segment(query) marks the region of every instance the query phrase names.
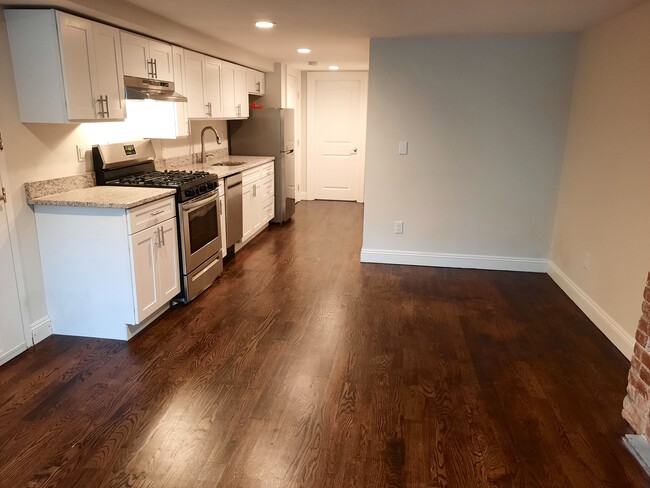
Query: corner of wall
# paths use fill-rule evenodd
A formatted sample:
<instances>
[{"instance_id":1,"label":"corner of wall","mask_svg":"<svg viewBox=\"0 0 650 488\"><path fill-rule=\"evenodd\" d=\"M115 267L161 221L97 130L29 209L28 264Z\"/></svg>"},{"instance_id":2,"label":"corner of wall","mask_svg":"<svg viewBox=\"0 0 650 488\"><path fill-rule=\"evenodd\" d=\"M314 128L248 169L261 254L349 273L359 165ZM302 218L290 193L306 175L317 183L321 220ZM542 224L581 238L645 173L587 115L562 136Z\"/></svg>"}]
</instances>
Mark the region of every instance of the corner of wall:
<instances>
[{"instance_id":1,"label":"corner of wall","mask_svg":"<svg viewBox=\"0 0 650 488\"><path fill-rule=\"evenodd\" d=\"M567 295L603 333L628 359L632 357L634 345L634 338L590 296L583 290L565 273L554 263L550 260L548 274L553 280Z\"/></svg>"}]
</instances>

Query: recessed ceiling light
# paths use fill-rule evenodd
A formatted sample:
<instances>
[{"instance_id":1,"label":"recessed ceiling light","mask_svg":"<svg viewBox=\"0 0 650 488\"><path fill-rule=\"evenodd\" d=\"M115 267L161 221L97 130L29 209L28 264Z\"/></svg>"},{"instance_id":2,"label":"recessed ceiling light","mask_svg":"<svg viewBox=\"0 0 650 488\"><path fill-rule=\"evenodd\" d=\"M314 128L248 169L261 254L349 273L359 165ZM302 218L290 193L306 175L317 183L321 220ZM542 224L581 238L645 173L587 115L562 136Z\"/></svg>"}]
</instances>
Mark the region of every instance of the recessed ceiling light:
<instances>
[{"instance_id":1,"label":"recessed ceiling light","mask_svg":"<svg viewBox=\"0 0 650 488\"><path fill-rule=\"evenodd\" d=\"M297 52L303 54L307 54L311 52L311 49L307 48L301 48L297 49Z\"/></svg>"},{"instance_id":2,"label":"recessed ceiling light","mask_svg":"<svg viewBox=\"0 0 650 488\"><path fill-rule=\"evenodd\" d=\"M255 26L262 29L266 29L273 28L276 24L276 23L268 21L257 21L256 23L255 21Z\"/></svg>"},{"instance_id":3,"label":"recessed ceiling light","mask_svg":"<svg viewBox=\"0 0 650 488\"><path fill-rule=\"evenodd\" d=\"M335 65L330 65L329 68L329 70L339 70L339 66Z\"/></svg>"}]
</instances>

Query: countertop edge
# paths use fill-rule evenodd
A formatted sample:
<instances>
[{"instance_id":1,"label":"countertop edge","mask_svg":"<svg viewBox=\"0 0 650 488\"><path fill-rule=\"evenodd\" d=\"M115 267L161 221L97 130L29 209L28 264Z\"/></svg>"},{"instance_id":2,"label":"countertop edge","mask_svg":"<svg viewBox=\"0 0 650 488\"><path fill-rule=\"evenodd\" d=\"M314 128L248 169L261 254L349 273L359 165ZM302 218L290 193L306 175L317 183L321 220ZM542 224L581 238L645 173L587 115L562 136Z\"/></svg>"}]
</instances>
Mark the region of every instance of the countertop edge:
<instances>
[{"instance_id":1,"label":"countertop edge","mask_svg":"<svg viewBox=\"0 0 650 488\"><path fill-rule=\"evenodd\" d=\"M80 190L73 190L66 192L41 197L27 202L31 205L38 206L78 207L95 208L129 209L164 198L175 195L176 189L154 189L160 192L155 195L151 195L126 202L106 202L82 200L62 200L60 196L70 193L75 192ZM100 188L98 187L91 187L82 190L88 190L91 188Z\"/></svg>"}]
</instances>

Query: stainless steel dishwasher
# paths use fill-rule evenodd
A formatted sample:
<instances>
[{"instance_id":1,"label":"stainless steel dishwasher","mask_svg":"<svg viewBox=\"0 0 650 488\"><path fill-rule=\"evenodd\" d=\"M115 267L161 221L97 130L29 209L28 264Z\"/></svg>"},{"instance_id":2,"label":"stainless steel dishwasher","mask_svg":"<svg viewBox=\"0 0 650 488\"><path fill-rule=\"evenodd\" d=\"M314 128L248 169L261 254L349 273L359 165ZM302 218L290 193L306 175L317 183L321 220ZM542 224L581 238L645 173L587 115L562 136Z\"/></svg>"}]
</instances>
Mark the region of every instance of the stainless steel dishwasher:
<instances>
[{"instance_id":1,"label":"stainless steel dishwasher","mask_svg":"<svg viewBox=\"0 0 650 488\"><path fill-rule=\"evenodd\" d=\"M225 178L225 192L226 214L226 245L228 248L241 240L243 233L242 200L242 174L238 173Z\"/></svg>"}]
</instances>

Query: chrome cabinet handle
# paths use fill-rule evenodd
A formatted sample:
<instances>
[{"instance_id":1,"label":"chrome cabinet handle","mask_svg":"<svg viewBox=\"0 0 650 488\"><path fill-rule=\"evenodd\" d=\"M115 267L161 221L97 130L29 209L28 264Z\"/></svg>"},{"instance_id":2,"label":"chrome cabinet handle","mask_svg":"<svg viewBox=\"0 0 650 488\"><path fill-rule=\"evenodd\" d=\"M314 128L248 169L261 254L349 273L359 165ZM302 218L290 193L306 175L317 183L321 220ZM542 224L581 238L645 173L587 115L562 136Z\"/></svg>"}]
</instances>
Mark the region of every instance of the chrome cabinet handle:
<instances>
[{"instance_id":1,"label":"chrome cabinet handle","mask_svg":"<svg viewBox=\"0 0 650 488\"><path fill-rule=\"evenodd\" d=\"M157 228L156 231L154 239L154 243L156 248L160 248L160 235L159 228Z\"/></svg>"},{"instance_id":2,"label":"chrome cabinet handle","mask_svg":"<svg viewBox=\"0 0 650 488\"><path fill-rule=\"evenodd\" d=\"M161 240L162 244L160 245L164 246L166 245L165 242L164 231L164 227L162 226L160 226L159 231L161 236Z\"/></svg>"},{"instance_id":3,"label":"chrome cabinet handle","mask_svg":"<svg viewBox=\"0 0 650 488\"><path fill-rule=\"evenodd\" d=\"M241 104L238 104L237 107L237 116L240 117L241 117Z\"/></svg>"},{"instance_id":4,"label":"chrome cabinet handle","mask_svg":"<svg viewBox=\"0 0 650 488\"><path fill-rule=\"evenodd\" d=\"M257 90L258 93L261 92L261 83L262 82L258 81L256 82Z\"/></svg>"},{"instance_id":5,"label":"chrome cabinet handle","mask_svg":"<svg viewBox=\"0 0 650 488\"><path fill-rule=\"evenodd\" d=\"M108 95L105 96L106 110L106 117L109 118L110 118L110 111L109 106Z\"/></svg>"},{"instance_id":6,"label":"chrome cabinet handle","mask_svg":"<svg viewBox=\"0 0 650 488\"><path fill-rule=\"evenodd\" d=\"M147 70L148 77L152 78L154 77L153 66L153 61L152 59L148 59L146 62Z\"/></svg>"},{"instance_id":7,"label":"chrome cabinet handle","mask_svg":"<svg viewBox=\"0 0 650 488\"><path fill-rule=\"evenodd\" d=\"M253 195L255 198L256 194L256 190L257 188L256 184L254 184L253 189Z\"/></svg>"},{"instance_id":8,"label":"chrome cabinet handle","mask_svg":"<svg viewBox=\"0 0 650 488\"><path fill-rule=\"evenodd\" d=\"M158 79L157 70L157 61L156 59L152 59L154 71L154 78Z\"/></svg>"},{"instance_id":9,"label":"chrome cabinet handle","mask_svg":"<svg viewBox=\"0 0 650 488\"><path fill-rule=\"evenodd\" d=\"M100 105L100 109L97 113L98 117L101 118L108 118L109 116L108 103L108 96L105 96L101 95L97 101ZM106 106L103 104L106 103Z\"/></svg>"},{"instance_id":10,"label":"chrome cabinet handle","mask_svg":"<svg viewBox=\"0 0 650 488\"><path fill-rule=\"evenodd\" d=\"M150 215L153 216L158 215L166 211L164 210L166 209L162 209L152 212L150 212Z\"/></svg>"},{"instance_id":11,"label":"chrome cabinet handle","mask_svg":"<svg viewBox=\"0 0 650 488\"><path fill-rule=\"evenodd\" d=\"M207 113L208 117L212 117L212 106L211 102L209 102L205 105L208 107L208 111Z\"/></svg>"}]
</instances>

